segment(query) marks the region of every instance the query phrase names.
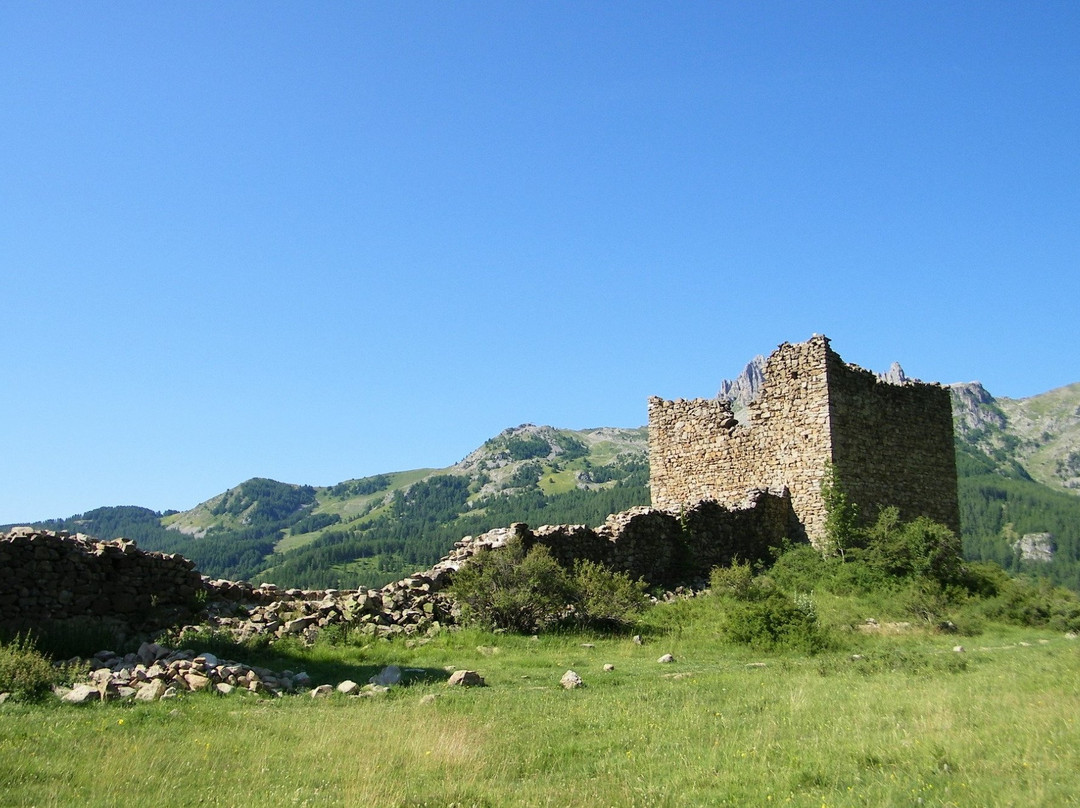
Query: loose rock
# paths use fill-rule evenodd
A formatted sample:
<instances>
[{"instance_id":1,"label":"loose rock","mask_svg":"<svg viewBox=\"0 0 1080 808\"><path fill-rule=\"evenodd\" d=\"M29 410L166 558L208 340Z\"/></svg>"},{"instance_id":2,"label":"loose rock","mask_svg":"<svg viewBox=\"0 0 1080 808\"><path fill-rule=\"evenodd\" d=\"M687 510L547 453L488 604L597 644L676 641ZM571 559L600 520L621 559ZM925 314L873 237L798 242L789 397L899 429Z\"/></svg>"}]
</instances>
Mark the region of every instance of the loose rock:
<instances>
[{"instance_id":1,"label":"loose rock","mask_svg":"<svg viewBox=\"0 0 1080 808\"><path fill-rule=\"evenodd\" d=\"M572 670L567 670L560 680L561 686L565 689L573 689L585 687L585 683L579 675Z\"/></svg>"},{"instance_id":2,"label":"loose rock","mask_svg":"<svg viewBox=\"0 0 1080 808\"><path fill-rule=\"evenodd\" d=\"M447 683L448 686L476 687L485 686L485 681L477 672L469 670L456 670L450 677Z\"/></svg>"}]
</instances>

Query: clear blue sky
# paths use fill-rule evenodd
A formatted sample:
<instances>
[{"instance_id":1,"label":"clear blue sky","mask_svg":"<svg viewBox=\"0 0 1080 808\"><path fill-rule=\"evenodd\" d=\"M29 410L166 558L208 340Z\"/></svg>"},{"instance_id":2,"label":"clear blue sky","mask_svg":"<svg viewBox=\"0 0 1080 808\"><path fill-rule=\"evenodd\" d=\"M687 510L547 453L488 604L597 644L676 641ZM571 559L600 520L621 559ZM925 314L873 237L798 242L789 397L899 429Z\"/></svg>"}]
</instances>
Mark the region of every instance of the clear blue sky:
<instances>
[{"instance_id":1,"label":"clear blue sky","mask_svg":"<svg viewBox=\"0 0 1080 808\"><path fill-rule=\"evenodd\" d=\"M647 396L710 397L754 355L825 332L845 359L879 371L898 359L911 376L942 382L980 380L998 396L1024 397L1080 380L1080 4L1075 2L567 3L12 3L0 7L0 523L64 516L107 504L186 509L254 475L319 486L383 471L450 465L504 427L530 422L573 428L643 425Z\"/></svg>"}]
</instances>

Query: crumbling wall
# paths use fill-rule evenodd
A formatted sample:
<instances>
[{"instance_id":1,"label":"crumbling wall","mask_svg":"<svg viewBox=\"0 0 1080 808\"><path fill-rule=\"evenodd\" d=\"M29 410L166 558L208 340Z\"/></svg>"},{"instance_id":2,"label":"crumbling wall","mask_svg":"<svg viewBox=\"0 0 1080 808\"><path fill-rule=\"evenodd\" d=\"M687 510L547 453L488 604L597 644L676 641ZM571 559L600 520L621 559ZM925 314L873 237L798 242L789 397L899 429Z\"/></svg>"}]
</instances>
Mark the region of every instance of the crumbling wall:
<instances>
[{"instance_id":1,"label":"crumbling wall","mask_svg":"<svg viewBox=\"0 0 1080 808\"><path fill-rule=\"evenodd\" d=\"M537 543L545 545L557 561L570 568L577 559L591 560L655 585L672 586L706 580L713 566L730 565L735 558L750 562L767 561L771 548L779 546L790 535L794 517L789 497L758 490L737 507L729 508L710 500L702 501L687 509L676 512L647 507L637 507L608 517L603 525L595 529L580 525L544 526L531 531L523 525L514 526L527 547Z\"/></svg>"},{"instance_id":2,"label":"crumbling wall","mask_svg":"<svg viewBox=\"0 0 1080 808\"><path fill-rule=\"evenodd\" d=\"M0 626L16 629L75 618L109 618L135 629L152 629L174 624L197 609L202 580L192 562L182 556L141 552L132 542L121 539L108 542L95 541L85 536L26 528L16 528L0 538Z\"/></svg>"},{"instance_id":3,"label":"crumbling wall","mask_svg":"<svg viewBox=\"0 0 1080 808\"><path fill-rule=\"evenodd\" d=\"M728 402L719 399L666 401L655 396L649 400L650 485L654 507L681 509L708 498L730 507L744 500L749 491L762 488L788 492L797 521L791 539L808 538L820 547L824 537L826 511L820 488L828 466L832 463L852 501L859 505L864 518L872 520L881 506L896 505L905 519L925 515L959 530L959 515L950 401L945 387L915 382L892 384L878 379L871 372L845 364L822 335L801 344L782 344L766 361L763 384L756 399L749 403L744 423L736 422Z\"/></svg>"}]
</instances>

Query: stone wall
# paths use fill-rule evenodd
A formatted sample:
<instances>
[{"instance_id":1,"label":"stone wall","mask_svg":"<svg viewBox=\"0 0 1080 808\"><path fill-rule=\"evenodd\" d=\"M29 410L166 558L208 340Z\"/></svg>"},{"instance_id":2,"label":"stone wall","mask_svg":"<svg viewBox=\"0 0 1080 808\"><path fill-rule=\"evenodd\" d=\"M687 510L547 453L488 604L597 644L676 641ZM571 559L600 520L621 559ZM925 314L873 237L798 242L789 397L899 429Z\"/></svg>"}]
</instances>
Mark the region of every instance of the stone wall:
<instances>
[{"instance_id":1,"label":"stone wall","mask_svg":"<svg viewBox=\"0 0 1080 808\"><path fill-rule=\"evenodd\" d=\"M192 562L181 556L141 552L132 541L121 539L102 543L81 535L72 536L64 532L43 531L23 527L0 536L0 626L13 630L76 618L109 618L135 630L148 630L167 626L190 617L197 606L203 583Z\"/></svg>"},{"instance_id":2,"label":"stone wall","mask_svg":"<svg viewBox=\"0 0 1080 808\"><path fill-rule=\"evenodd\" d=\"M727 400L665 400L653 396L649 402L649 430L650 484L654 506L679 510L707 498L729 506L743 501L752 488L788 492L797 521L791 539L808 538L819 547L824 539L825 509L820 486L829 464L833 465L843 486L866 519L873 519L881 506L896 505L905 519L924 514L959 531L959 517L949 392L941 386L909 381L897 385L880 380L868 371L844 363L822 335L801 344L782 344L766 361L763 383L756 398L749 403L744 423L737 422Z\"/></svg>"},{"instance_id":3,"label":"stone wall","mask_svg":"<svg viewBox=\"0 0 1080 808\"><path fill-rule=\"evenodd\" d=\"M729 508L709 499L677 512L642 506L609 516L603 525L595 529L580 525L543 526L531 531L523 525L515 526L527 547L537 543L547 546L556 560L569 568L577 558L591 560L655 585L672 586L705 581L714 566L731 564L734 559L751 562L768 560L771 549L780 545L791 533L794 517L789 498L758 489L736 507Z\"/></svg>"},{"instance_id":4,"label":"stone wall","mask_svg":"<svg viewBox=\"0 0 1080 808\"><path fill-rule=\"evenodd\" d=\"M892 384L881 380L869 371L844 363L838 355L829 351L829 374L832 451L831 459L841 484L852 501L860 505L864 520L873 520L881 506L897 506L904 521L923 515L960 532L960 524L951 399L948 389L940 385L911 382Z\"/></svg>"},{"instance_id":5,"label":"stone wall","mask_svg":"<svg viewBox=\"0 0 1080 808\"><path fill-rule=\"evenodd\" d=\"M0 628L19 630L72 619L100 618L115 622L136 633L180 626L193 621L204 622L244 639L256 635L297 635L310 640L322 629L335 624L355 625L374 635L425 635L454 623L454 604L443 592L458 568L477 553L501 548L510 538L519 537L526 545L545 544L559 562L570 568L578 558L592 560L660 586L704 583L713 566L730 564L732 560L761 561L789 534L793 516L789 498L756 490L736 508L705 501L678 513L643 507L612 515L596 529L581 525L542 526L532 530L522 523L464 538L432 568L376 590L282 590L273 585L205 579L183 556L142 552L124 538L102 543L83 536L20 527L0 539Z\"/></svg>"}]
</instances>

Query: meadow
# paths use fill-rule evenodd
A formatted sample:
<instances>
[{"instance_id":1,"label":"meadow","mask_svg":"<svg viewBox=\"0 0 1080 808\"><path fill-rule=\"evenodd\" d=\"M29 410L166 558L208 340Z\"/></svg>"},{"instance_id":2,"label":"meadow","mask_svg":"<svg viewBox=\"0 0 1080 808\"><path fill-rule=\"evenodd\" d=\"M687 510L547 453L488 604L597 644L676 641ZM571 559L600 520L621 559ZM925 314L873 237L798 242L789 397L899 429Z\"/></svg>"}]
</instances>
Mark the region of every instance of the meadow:
<instances>
[{"instance_id":1,"label":"meadow","mask_svg":"<svg viewBox=\"0 0 1080 808\"><path fill-rule=\"evenodd\" d=\"M1064 631L988 622L967 638L915 623L890 627L888 615L865 613L867 602L823 595L817 607L831 639L829 650L810 655L784 650L765 652L729 641L722 602L710 596L656 605L637 624L641 645L628 635L557 630L534 637L467 629L443 633L424 645L337 633L310 647L284 642L268 648L217 647L278 669L307 670L316 681L365 680L389 663L406 668L406 679L385 695L364 698L190 694L156 703L97 703L76 708L51 699L0 704L0 804L14 806L107 806L137 804L240 806L669 806L712 805L873 806L1080 805L1080 641ZM480 671L486 688L447 688L448 666ZM857 631L850 614L882 618L877 633ZM587 687L564 691L558 680L568 668L580 674ZM675 657L669 665L656 661L667 652Z\"/></svg>"}]
</instances>

